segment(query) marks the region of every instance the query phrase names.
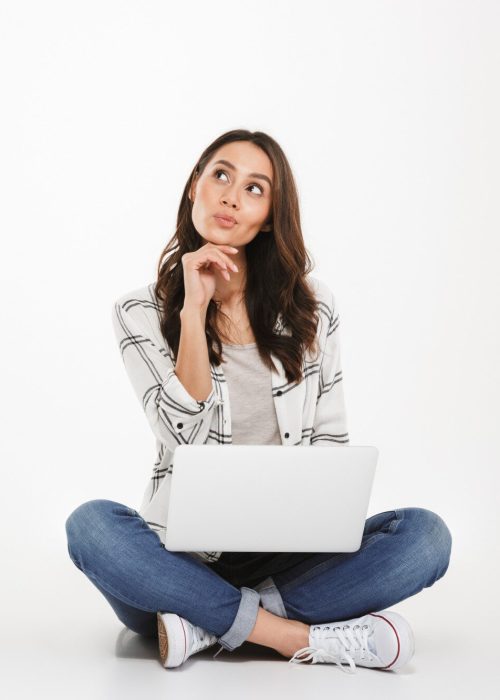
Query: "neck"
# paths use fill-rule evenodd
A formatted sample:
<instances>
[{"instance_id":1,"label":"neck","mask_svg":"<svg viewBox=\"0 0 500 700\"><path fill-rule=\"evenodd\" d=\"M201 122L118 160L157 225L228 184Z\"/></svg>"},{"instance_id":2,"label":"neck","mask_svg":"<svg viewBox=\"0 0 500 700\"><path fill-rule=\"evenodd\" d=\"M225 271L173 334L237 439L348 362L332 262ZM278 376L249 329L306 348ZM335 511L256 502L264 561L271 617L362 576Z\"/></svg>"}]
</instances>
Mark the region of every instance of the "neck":
<instances>
[{"instance_id":1,"label":"neck","mask_svg":"<svg viewBox=\"0 0 500 700\"><path fill-rule=\"evenodd\" d=\"M234 280L234 276L229 282L221 276L218 276L215 292L213 296L213 301L220 303L225 307L234 308L240 305L244 300L246 276L244 270L243 272L240 267L240 272L232 274L243 275L243 279Z\"/></svg>"}]
</instances>

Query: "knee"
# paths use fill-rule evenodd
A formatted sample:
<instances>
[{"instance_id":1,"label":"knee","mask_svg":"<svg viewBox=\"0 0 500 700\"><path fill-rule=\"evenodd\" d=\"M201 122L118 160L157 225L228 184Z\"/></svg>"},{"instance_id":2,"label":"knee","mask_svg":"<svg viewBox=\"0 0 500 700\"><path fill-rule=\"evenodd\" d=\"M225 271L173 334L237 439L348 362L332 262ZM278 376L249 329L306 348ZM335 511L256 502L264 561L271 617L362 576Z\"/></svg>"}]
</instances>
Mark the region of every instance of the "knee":
<instances>
[{"instance_id":1,"label":"knee","mask_svg":"<svg viewBox=\"0 0 500 700\"><path fill-rule=\"evenodd\" d=\"M65 524L65 528L69 555L75 563L79 560L84 549L93 545L92 541L98 533L103 531L103 526L112 513L114 509L124 507L122 505L106 499L96 499L85 502L77 507L67 518Z\"/></svg>"},{"instance_id":2,"label":"knee","mask_svg":"<svg viewBox=\"0 0 500 700\"><path fill-rule=\"evenodd\" d=\"M423 508L407 508L404 516L413 520L413 529L414 543L419 560L427 572L430 580L427 585L431 585L445 574L449 566L452 546L452 534L444 521L436 512Z\"/></svg>"}]
</instances>

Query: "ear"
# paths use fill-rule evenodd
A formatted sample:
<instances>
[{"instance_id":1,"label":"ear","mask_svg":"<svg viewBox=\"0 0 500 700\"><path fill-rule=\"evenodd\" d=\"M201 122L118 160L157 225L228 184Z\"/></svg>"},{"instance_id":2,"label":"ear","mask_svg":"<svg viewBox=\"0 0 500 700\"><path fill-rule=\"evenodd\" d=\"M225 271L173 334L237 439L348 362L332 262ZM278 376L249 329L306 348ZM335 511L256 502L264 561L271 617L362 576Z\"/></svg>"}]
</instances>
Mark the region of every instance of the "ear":
<instances>
[{"instance_id":1,"label":"ear","mask_svg":"<svg viewBox=\"0 0 500 700\"><path fill-rule=\"evenodd\" d=\"M196 175L192 183L189 191L188 196L192 203L194 200L196 192L196 186L198 178L198 175Z\"/></svg>"}]
</instances>

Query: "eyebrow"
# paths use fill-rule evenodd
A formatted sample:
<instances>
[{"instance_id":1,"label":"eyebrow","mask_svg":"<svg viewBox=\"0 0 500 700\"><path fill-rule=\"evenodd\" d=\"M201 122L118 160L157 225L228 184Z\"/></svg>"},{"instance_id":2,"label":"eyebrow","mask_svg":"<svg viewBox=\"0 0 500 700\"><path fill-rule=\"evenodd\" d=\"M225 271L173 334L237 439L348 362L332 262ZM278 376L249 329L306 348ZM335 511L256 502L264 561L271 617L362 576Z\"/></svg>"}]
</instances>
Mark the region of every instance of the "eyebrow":
<instances>
[{"instance_id":1,"label":"eyebrow","mask_svg":"<svg viewBox=\"0 0 500 700\"><path fill-rule=\"evenodd\" d=\"M272 183L270 179L266 175L258 173L249 173L248 177L251 177L261 179L267 181L270 187L272 188ZM226 160L220 159L214 163L214 165L219 164L223 164L234 171L237 169L233 164Z\"/></svg>"}]
</instances>

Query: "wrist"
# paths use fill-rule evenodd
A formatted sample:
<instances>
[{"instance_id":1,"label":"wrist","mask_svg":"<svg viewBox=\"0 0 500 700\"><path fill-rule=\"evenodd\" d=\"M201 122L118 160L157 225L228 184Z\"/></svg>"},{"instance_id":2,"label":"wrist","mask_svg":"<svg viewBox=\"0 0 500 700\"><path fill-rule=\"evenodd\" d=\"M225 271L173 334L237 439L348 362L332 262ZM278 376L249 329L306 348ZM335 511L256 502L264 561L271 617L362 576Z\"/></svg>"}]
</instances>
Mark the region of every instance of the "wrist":
<instances>
[{"instance_id":1,"label":"wrist","mask_svg":"<svg viewBox=\"0 0 500 700\"><path fill-rule=\"evenodd\" d=\"M198 319L204 323L205 321L207 308L203 307L184 305L180 312L180 317L181 321L194 318Z\"/></svg>"}]
</instances>

